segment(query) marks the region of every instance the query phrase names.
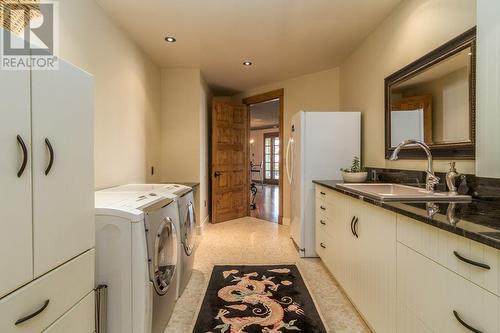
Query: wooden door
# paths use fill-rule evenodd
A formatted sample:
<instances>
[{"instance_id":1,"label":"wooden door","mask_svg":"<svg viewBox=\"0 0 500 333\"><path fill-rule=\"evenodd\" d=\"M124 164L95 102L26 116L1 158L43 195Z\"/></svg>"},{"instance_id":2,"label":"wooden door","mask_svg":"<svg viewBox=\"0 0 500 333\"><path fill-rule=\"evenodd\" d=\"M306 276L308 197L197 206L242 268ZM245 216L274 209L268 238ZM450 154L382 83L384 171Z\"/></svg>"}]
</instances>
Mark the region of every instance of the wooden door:
<instances>
[{"instance_id":1,"label":"wooden door","mask_svg":"<svg viewBox=\"0 0 500 333\"><path fill-rule=\"evenodd\" d=\"M28 282L33 278L32 263L32 229L31 206L31 135L30 112L30 70L0 70L0 210L2 214L0 221L0 297Z\"/></svg>"},{"instance_id":2,"label":"wooden door","mask_svg":"<svg viewBox=\"0 0 500 333\"><path fill-rule=\"evenodd\" d=\"M226 102L214 101L212 115L212 222L216 223L238 218L248 215L248 198L249 188L248 184L249 172L249 166L247 153L248 145L248 136L247 111L245 105L237 105Z\"/></svg>"},{"instance_id":3,"label":"wooden door","mask_svg":"<svg viewBox=\"0 0 500 333\"><path fill-rule=\"evenodd\" d=\"M33 218L34 240L34 275L39 276L94 246L94 190L93 127L94 123L93 110L93 79L90 75L66 62L59 60L59 69L54 71L32 71L32 120L33 164Z\"/></svg>"}]
</instances>

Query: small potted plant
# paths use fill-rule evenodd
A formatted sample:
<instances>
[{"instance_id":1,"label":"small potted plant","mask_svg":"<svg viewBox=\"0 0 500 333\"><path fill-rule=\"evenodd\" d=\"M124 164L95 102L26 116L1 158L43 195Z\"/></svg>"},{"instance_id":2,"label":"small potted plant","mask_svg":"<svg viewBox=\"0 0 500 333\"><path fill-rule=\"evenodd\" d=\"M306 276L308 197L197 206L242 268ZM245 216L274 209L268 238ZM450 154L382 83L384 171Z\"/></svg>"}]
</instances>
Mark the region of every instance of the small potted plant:
<instances>
[{"instance_id":1,"label":"small potted plant","mask_svg":"<svg viewBox=\"0 0 500 333\"><path fill-rule=\"evenodd\" d=\"M366 181L368 173L365 171L364 167L361 166L360 158L356 156L354 158L350 169L344 168L346 169L340 169L342 173L343 180L346 182L353 183L361 183Z\"/></svg>"}]
</instances>

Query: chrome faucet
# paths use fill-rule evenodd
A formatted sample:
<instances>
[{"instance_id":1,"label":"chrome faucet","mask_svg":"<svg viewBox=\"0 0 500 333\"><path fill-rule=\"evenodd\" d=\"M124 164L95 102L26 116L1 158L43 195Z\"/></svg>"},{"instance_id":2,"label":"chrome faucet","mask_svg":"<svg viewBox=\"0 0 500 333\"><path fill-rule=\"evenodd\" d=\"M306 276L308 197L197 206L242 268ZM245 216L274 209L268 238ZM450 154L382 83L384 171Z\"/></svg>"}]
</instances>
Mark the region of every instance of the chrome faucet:
<instances>
[{"instance_id":1,"label":"chrome faucet","mask_svg":"<svg viewBox=\"0 0 500 333\"><path fill-rule=\"evenodd\" d=\"M389 159L392 161L398 160L398 155L401 149L409 145L415 145L420 147L427 153L428 164L426 172L426 190L429 192L434 192L434 187L440 182L440 178L435 175L433 167L433 159L430 148L425 143L415 140L405 140L397 146L392 154Z\"/></svg>"}]
</instances>

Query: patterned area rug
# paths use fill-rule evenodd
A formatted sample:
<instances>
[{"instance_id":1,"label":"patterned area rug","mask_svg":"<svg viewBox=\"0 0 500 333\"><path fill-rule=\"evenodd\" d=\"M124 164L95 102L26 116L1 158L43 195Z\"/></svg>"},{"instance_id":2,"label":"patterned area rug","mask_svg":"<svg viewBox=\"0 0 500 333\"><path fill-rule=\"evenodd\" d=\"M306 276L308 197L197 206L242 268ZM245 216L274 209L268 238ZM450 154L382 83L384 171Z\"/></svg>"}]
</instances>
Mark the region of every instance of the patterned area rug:
<instances>
[{"instance_id":1,"label":"patterned area rug","mask_svg":"<svg viewBox=\"0 0 500 333\"><path fill-rule=\"evenodd\" d=\"M255 332L264 333L306 332L311 333L327 332L298 269L295 265L245 266L215 266L193 331L195 333L251 333Z\"/></svg>"}]
</instances>

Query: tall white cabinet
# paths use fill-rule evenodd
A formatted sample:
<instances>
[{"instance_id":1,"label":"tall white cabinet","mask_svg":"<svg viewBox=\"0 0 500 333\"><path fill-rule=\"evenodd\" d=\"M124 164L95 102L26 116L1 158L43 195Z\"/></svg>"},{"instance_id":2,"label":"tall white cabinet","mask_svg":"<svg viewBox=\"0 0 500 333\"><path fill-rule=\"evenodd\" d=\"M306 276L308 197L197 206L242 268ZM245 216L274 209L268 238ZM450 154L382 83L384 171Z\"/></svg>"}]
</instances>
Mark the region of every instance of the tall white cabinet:
<instances>
[{"instance_id":1,"label":"tall white cabinet","mask_svg":"<svg viewBox=\"0 0 500 333\"><path fill-rule=\"evenodd\" d=\"M31 70L0 71L0 210L2 214L0 221L0 332L41 332L60 319L71 309L75 309L72 315L85 312L84 316L91 318L90 326L94 332L93 314L89 312L89 302L93 303L94 273L94 193L93 136L93 79L91 75L60 59L58 70ZM40 311L37 315L16 325L16 322Z\"/></svg>"},{"instance_id":2,"label":"tall white cabinet","mask_svg":"<svg viewBox=\"0 0 500 333\"><path fill-rule=\"evenodd\" d=\"M93 124L93 80L92 76L68 63L60 61L58 71L32 71L32 123L31 130L32 134L33 206L34 275L37 277L94 246L94 205ZM52 148L53 163L49 171L51 154L49 144Z\"/></svg>"}]
</instances>

